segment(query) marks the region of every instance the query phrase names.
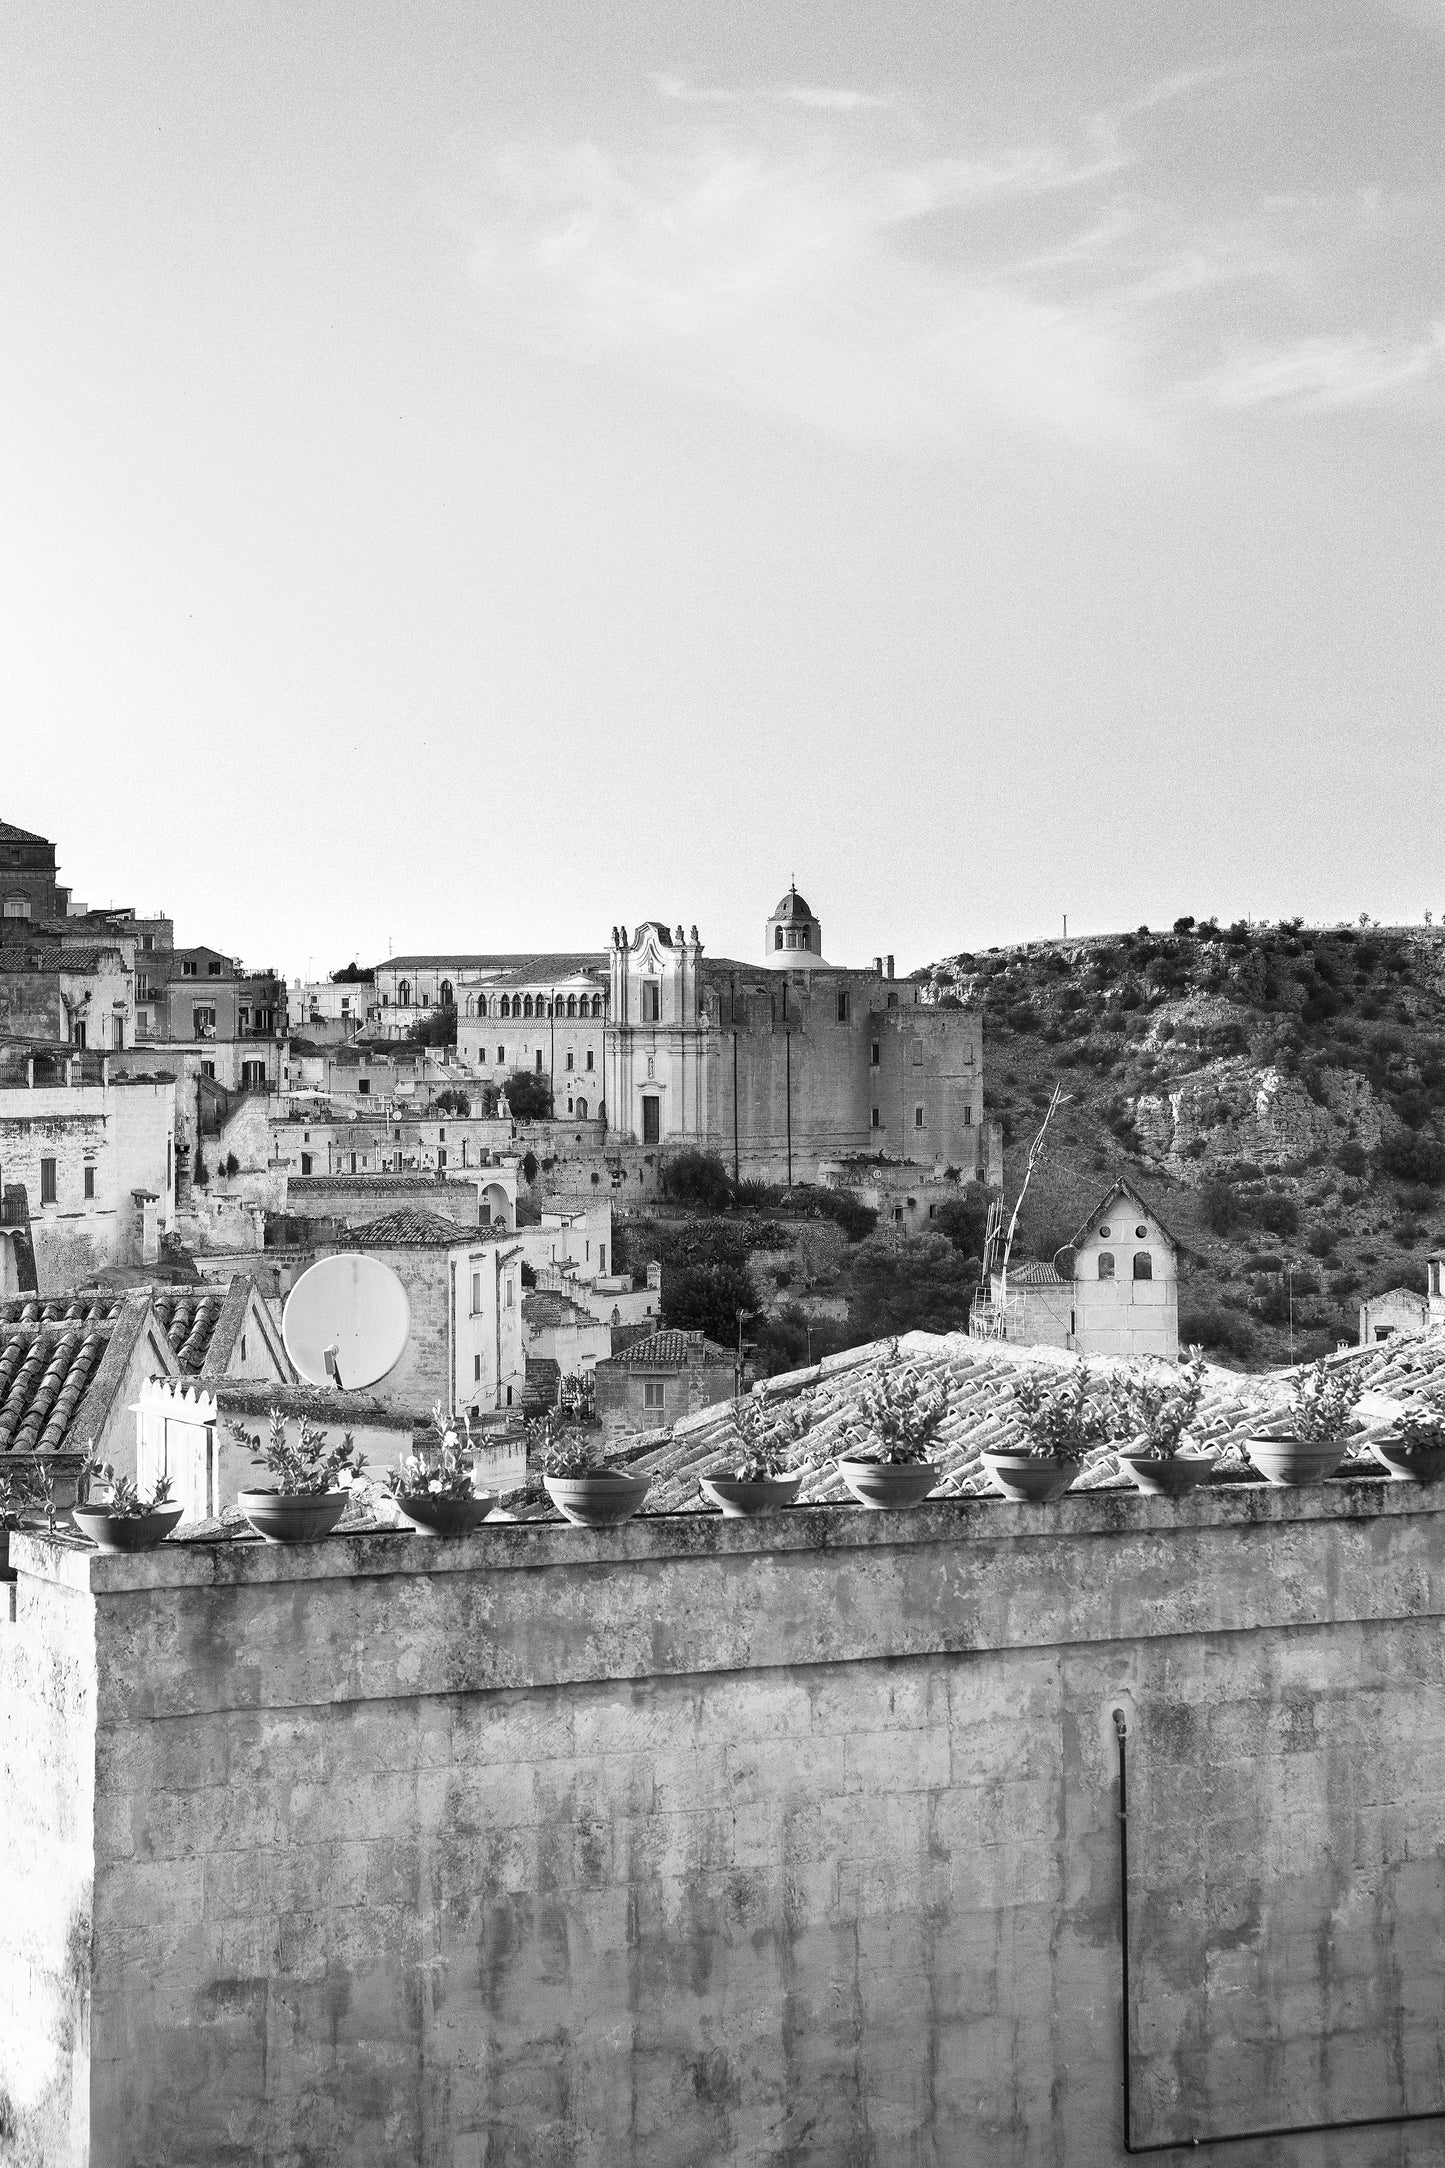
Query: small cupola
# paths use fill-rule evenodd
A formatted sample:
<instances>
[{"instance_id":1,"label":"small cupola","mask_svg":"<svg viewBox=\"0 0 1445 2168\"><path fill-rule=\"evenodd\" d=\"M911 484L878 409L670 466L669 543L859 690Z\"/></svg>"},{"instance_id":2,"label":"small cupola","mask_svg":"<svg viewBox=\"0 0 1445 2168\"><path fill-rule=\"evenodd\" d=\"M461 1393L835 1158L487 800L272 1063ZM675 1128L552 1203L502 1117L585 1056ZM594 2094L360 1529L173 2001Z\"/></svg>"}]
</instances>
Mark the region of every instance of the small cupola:
<instances>
[{"instance_id":1,"label":"small cupola","mask_svg":"<svg viewBox=\"0 0 1445 2168\"><path fill-rule=\"evenodd\" d=\"M822 961L821 926L794 884L779 902L767 924L765 939L765 958L769 964L786 967L819 965Z\"/></svg>"}]
</instances>

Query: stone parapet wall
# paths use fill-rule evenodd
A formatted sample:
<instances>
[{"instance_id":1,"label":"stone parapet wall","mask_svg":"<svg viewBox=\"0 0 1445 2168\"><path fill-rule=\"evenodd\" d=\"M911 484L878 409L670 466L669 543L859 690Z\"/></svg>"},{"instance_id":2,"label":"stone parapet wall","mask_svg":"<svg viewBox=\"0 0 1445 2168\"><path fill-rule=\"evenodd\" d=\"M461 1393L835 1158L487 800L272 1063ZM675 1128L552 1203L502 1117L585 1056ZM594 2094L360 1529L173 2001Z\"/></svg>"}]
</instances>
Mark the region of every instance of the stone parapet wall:
<instances>
[{"instance_id":1,"label":"stone parapet wall","mask_svg":"<svg viewBox=\"0 0 1445 2168\"><path fill-rule=\"evenodd\" d=\"M37 1836L23 1857L22 1929L0 1915L0 1978L14 1979L22 1938L38 1977L72 1982L32 2005L49 2075L32 2108L16 2041L0 2026L0 2070L24 2144L46 2123L49 2164L161 2161L754 2163L934 2162L1086 2168L1123 2161L1116 1710L1130 1732L1134 2143L1216 2137L1261 2126L1445 2107L1437 2060L1445 1919L1444 1501L1410 1486L1359 1482L1294 1495L1238 1486L1171 1503L1097 1492L1036 1510L971 1499L893 1516L817 1507L754 1524L665 1516L594 1534L546 1524L491 1524L455 1544L374 1534L299 1549L187 1546L126 1560L20 1537L17 1625L0 1635L2 1682L22 1750L5 1758L0 1827L36 1814L18 1797L50 1709L62 1707L81 1831L57 1879ZM1245 2168L1439 2160L1445 2123L1230 2151ZM53 2104L74 2099L77 2119L64 2137Z\"/></svg>"}]
</instances>

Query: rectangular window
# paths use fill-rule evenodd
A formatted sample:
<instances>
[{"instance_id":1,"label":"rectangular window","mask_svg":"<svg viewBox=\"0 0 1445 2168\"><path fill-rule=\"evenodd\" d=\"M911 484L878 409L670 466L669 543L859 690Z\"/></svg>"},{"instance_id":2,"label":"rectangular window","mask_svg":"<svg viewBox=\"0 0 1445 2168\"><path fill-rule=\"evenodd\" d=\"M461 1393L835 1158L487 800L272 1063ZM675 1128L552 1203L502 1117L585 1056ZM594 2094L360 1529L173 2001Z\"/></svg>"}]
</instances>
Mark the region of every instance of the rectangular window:
<instances>
[{"instance_id":1,"label":"rectangular window","mask_svg":"<svg viewBox=\"0 0 1445 2168\"><path fill-rule=\"evenodd\" d=\"M646 1410L662 1411L665 1405L665 1381L658 1379L649 1379L644 1381L644 1406Z\"/></svg>"},{"instance_id":2,"label":"rectangular window","mask_svg":"<svg viewBox=\"0 0 1445 2168\"><path fill-rule=\"evenodd\" d=\"M116 1014L112 1019L112 1046L114 1050L124 1050L124 1018Z\"/></svg>"},{"instance_id":3,"label":"rectangular window","mask_svg":"<svg viewBox=\"0 0 1445 2168\"><path fill-rule=\"evenodd\" d=\"M963 1115L964 1126L968 1127L972 1126L972 1119L973 1111L971 1103L965 1105Z\"/></svg>"},{"instance_id":4,"label":"rectangular window","mask_svg":"<svg viewBox=\"0 0 1445 2168\"><path fill-rule=\"evenodd\" d=\"M182 960L182 977L193 977L197 975L197 968L194 960Z\"/></svg>"},{"instance_id":5,"label":"rectangular window","mask_svg":"<svg viewBox=\"0 0 1445 2168\"><path fill-rule=\"evenodd\" d=\"M844 1024L850 1022L851 1004L851 998L849 993L845 991L840 991L837 997L837 1021Z\"/></svg>"},{"instance_id":6,"label":"rectangular window","mask_svg":"<svg viewBox=\"0 0 1445 2168\"><path fill-rule=\"evenodd\" d=\"M921 1040L915 1040L913 1046L913 1066L923 1066L923 1044Z\"/></svg>"},{"instance_id":7,"label":"rectangular window","mask_svg":"<svg viewBox=\"0 0 1445 2168\"><path fill-rule=\"evenodd\" d=\"M660 1022L660 983L648 981L643 984L642 993L643 997L642 1018L644 1022Z\"/></svg>"},{"instance_id":8,"label":"rectangular window","mask_svg":"<svg viewBox=\"0 0 1445 2168\"><path fill-rule=\"evenodd\" d=\"M95 1196L95 1166L86 1164L83 1171L83 1195L86 1200L93 1200Z\"/></svg>"},{"instance_id":9,"label":"rectangular window","mask_svg":"<svg viewBox=\"0 0 1445 2168\"><path fill-rule=\"evenodd\" d=\"M538 1074L542 1073L543 1069L543 1050L539 1047L536 1052L535 1061L535 1069Z\"/></svg>"},{"instance_id":10,"label":"rectangular window","mask_svg":"<svg viewBox=\"0 0 1445 2168\"><path fill-rule=\"evenodd\" d=\"M585 1067L588 1072L594 1070L594 1056L592 1048L586 1051Z\"/></svg>"},{"instance_id":11,"label":"rectangular window","mask_svg":"<svg viewBox=\"0 0 1445 2168\"><path fill-rule=\"evenodd\" d=\"M350 1172L354 1174L358 1171L358 1156L354 1153L350 1153Z\"/></svg>"},{"instance_id":12,"label":"rectangular window","mask_svg":"<svg viewBox=\"0 0 1445 2168\"><path fill-rule=\"evenodd\" d=\"M482 1307L482 1274L478 1271L473 1271L471 1278L471 1315L479 1315Z\"/></svg>"},{"instance_id":13,"label":"rectangular window","mask_svg":"<svg viewBox=\"0 0 1445 2168\"><path fill-rule=\"evenodd\" d=\"M879 1107L874 1106L871 1111L871 1127L875 1130L880 1129L882 1125L881 1120L881 1111Z\"/></svg>"},{"instance_id":14,"label":"rectangular window","mask_svg":"<svg viewBox=\"0 0 1445 2168\"><path fill-rule=\"evenodd\" d=\"M506 1307L511 1308L515 1306L515 1283L510 1274L506 1281Z\"/></svg>"},{"instance_id":15,"label":"rectangular window","mask_svg":"<svg viewBox=\"0 0 1445 2168\"><path fill-rule=\"evenodd\" d=\"M644 1095L642 1102L643 1124L643 1143L657 1144L660 1140L660 1100L654 1095Z\"/></svg>"},{"instance_id":16,"label":"rectangular window","mask_svg":"<svg viewBox=\"0 0 1445 2168\"><path fill-rule=\"evenodd\" d=\"M481 1376L481 1356L478 1354L474 1356L474 1382L479 1381Z\"/></svg>"},{"instance_id":17,"label":"rectangular window","mask_svg":"<svg viewBox=\"0 0 1445 2168\"><path fill-rule=\"evenodd\" d=\"M240 1005L238 1012L238 1027L242 1033L249 1029L251 1018L250 1008L246 1005Z\"/></svg>"},{"instance_id":18,"label":"rectangular window","mask_svg":"<svg viewBox=\"0 0 1445 2168\"><path fill-rule=\"evenodd\" d=\"M311 1175L313 1171L313 1164L312 1155L304 1151L301 1155L301 1173L304 1178Z\"/></svg>"},{"instance_id":19,"label":"rectangular window","mask_svg":"<svg viewBox=\"0 0 1445 2168\"><path fill-rule=\"evenodd\" d=\"M446 1149L442 1147L438 1147L437 1156L437 1168L439 1172L445 1171L447 1164L447 1153Z\"/></svg>"},{"instance_id":20,"label":"rectangular window","mask_svg":"<svg viewBox=\"0 0 1445 2168\"><path fill-rule=\"evenodd\" d=\"M194 1038L214 1037L216 1032L216 1009L212 1006L198 1006L193 1007L193 1034Z\"/></svg>"},{"instance_id":21,"label":"rectangular window","mask_svg":"<svg viewBox=\"0 0 1445 2168\"><path fill-rule=\"evenodd\" d=\"M371 1078L363 1077L358 1080L358 1093L362 1096L369 1096L371 1091Z\"/></svg>"},{"instance_id":22,"label":"rectangular window","mask_svg":"<svg viewBox=\"0 0 1445 2168\"><path fill-rule=\"evenodd\" d=\"M202 1075L214 1081L216 1072L214 1060L202 1060L200 1067Z\"/></svg>"},{"instance_id":23,"label":"rectangular window","mask_svg":"<svg viewBox=\"0 0 1445 2168\"><path fill-rule=\"evenodd\" d=\"M888 994L886 998L886 1007L889 1009L896 1009L898 1005L898 997L896 992Z\"/></svg>"},{"instance_id":24,"label":"rectangular window","mask_svg":"<svg viewBox=\"0 0 1445 2168\"><path fill-rule=\"evenodd\" d=\"M606 1277L606 1244L599 1244L599 1276Z\"/></svg>"},{"instance_id":25,"label":"rectangular window","mask_svg":"<svg viewBox=\"0 0 1445 2168\"><path fill-rule=\"evenodd\" d=\"M57 1201L57 1160L52 1157L41 1158L41 1202L53 1204Z\"/></svg>"},{"instance_id":26,"label":"rectangular window","mask_svg":"<svg viewBox=\"0 0 1445 2168\"><path fill-rule=\"evenodd\" d=\"M498 1045L496 1055L496 1061L499 1066L504 1065L506 1059L505 1046Z\"/></svg>"},{"instance_id":27,"label":"rectangular window","mask_svg":"<svg viewBox=\"0 0 1445 2168\"><path fill-rule=\"evenodd\" d=\"M921 1105L916 1105L914 1119L916 1129L922 1129L925 1124L925 1108Z\"/></svg>"},{"instance_id":28,"label":"rectangular window","mask_svg":"<svg viewBox=\"0 0 1445 2168\"><path fill-rule=\"evenodd\" d=\"M870 1048L870 1067L879 1068L881 1061L881 1042L873 1041Z\"/></svg>"},{"instance_id":29,"label":"rectangular window","mask_svg":"<svg viewBox=\"0 0 1445 2168\"><path fill-rule=\"evenodd\" d=\"M566 1055L565 1065L568 1072L573 1071L575 1067L575 1059L573 1051L569 1050Z\"/></svg>"},{"instance_id":30,"label":"rectangular window","mask_svg":"<svg viewBox=\"0 0 1445 2168\"><path fill-rule=\"evenodd\" d=\"M222 965L220 959L212 959L208 961L208 975L215 976L222 976Z\"/></svg>"}]
</instances>

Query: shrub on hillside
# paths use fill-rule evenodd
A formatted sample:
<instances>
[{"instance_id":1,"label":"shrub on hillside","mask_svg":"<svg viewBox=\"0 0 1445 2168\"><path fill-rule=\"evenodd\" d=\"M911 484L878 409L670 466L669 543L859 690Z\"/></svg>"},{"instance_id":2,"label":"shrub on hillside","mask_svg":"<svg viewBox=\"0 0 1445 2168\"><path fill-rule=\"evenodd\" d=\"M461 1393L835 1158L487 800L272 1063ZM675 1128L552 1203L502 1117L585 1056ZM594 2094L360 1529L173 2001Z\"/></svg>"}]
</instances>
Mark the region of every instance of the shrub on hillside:
<instances>
[{"instance_id":1,"label":"shrub on hillside","mask_svg":"<svg viewBox=\"0 0 1445 2168\"><path fill-rule=\"evenodd\" d=\"M1378 1156L1379 1169L1393 1178L1437 1189L1445 1181L1445 1145L1432 1135L1411 1132L1382 1142Z\"/></svg>"},{"instance_id":2,"label":"shrub on hillside","mask_svg":"<svg viewBox=\"0 0 1445 2168\"><path fill-rule=\"evenodd\" d=\"M1347 1139L1335 1152L1335 1165L1344 1173L1352 1177L1357 1177L1367 1174L1369 1166L1369 1156L1357 1139Z\"/></svg>"},{"instance_id":3,"label":"shrub on hillside","mask_svg":"<svg viewBox=\"0 0 1445 2168\"><path fill-rule=\"evenodd\" d=\"M1254 1217L1260 1225L1282 1238L1292 1238L1298 1230L1300 1219L1299 1207L1292 1198L1281 1195L1266 1195L1252 1208Z\"/></svg>"},{"instance_id":4,"label":"shrub on hillside","mask_svg":"<svg viewBox=\"0 0 1445 2168\"><path fill-rule=\"evenodd\" d=\"M850 1340L856 1344L916 1330L941 1333L964 1329L976 1280L976 1261L962 1257L949 1241L931 1233L894 1244L875 1236L861 1243L851 1263L848 1324Z\"/></svg>"},{"instance_id":5,"label":"shrub on hillside","mask_svg":"<svg viewBox=\"0 0 1445 2168\"><path fill-rule=\"evenodd\" d=\"M1248 1358L1255 1346L1255 1334L1245 1319L1227 1309L1209 1306L1186 1309L1180 1320L1181 1342L1186 1345L1200 1345L1207 1351L1228 1353L1240 1359Z\"/></svg>"},{"instance_id":6,"label":"shrub on hillside","mask_svg":"<svg viewBox=\"0 0 1445 2168\"><path fill-rule=\"evenodd\" d=\"M878 1212L865 1206L849 1190L836 1190L800 1185L790 1193L790 1202L838 1224L848 1242L860 1242L873 1233L877 1226Z\"/></svg>"},{"instance_id":7,"label":"shrub on hillside","mask_svg":"<svg viewBox=\"0 0 1445 2168\"><path fill-rule=\"evenodd\" d=\"M1236 1229L1242 1216L1238 1199L1232 1185L1221 1177L1215 1177L1202 1184L1199 1193L1200 1215L1206 1227L1217 1235L1226 1236Z\"/></svg>"}]
</instances>

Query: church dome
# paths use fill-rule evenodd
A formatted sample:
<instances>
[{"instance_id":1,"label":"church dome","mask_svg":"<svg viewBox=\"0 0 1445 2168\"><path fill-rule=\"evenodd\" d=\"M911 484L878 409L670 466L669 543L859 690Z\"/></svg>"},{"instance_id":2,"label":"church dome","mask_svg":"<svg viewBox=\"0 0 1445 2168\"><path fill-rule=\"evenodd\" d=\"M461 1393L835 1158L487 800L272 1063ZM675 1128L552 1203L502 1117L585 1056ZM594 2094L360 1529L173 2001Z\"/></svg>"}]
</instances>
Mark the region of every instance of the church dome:
<instances>
[{"instance_id":1,"label":"church dome","mask_svg":"<svg viewBox=\"0 0 1445 2168\"><path fill-rule=\"evenodd\" d=\"M812 920L813 914L809 905L798 893L794 885L780 901L772 915L773 920L793 921Z\"/></svg>"}]
</instances>

